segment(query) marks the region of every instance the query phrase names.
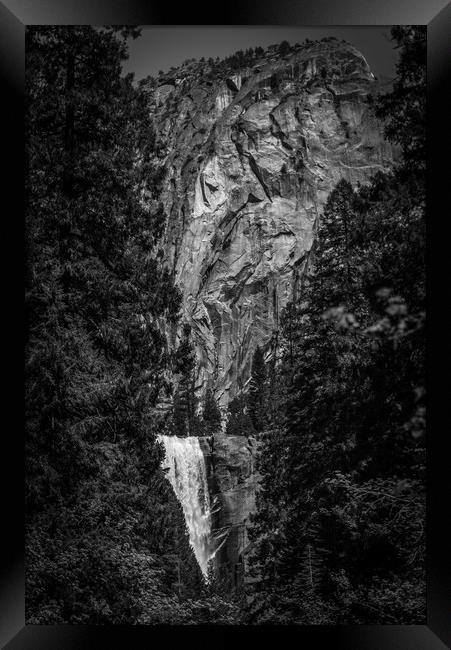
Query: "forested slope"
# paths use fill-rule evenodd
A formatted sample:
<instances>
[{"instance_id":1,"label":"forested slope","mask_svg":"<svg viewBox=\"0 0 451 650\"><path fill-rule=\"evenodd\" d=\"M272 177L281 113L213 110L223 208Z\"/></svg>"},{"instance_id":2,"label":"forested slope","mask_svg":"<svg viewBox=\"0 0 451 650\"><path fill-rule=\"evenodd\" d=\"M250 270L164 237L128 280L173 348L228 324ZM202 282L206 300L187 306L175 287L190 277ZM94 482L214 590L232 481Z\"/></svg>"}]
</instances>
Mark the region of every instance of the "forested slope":
<instances>
[{"instance_id":1,"label":"forested slope","mask_svg":"<svg viewBox=\"0 0 451 650\"><path fill-rule=\"evenodd\" d=\"M425 93L426 40L424 28L398 27L391 33L401 53L393 93L378 100L378 112L386 119L387 135L402 146L404 159L392 175L377 174L371 184L354 190L348 182L340 181L328 198L309 261L310 268L296 298L285 310L281 340L284 355L276 371L279 388L277 427L267 421L260 458L262 485L253 527L250 571L257 580L249 594L248 623L422 623L425 619L425 292Z\"/></svg>"}]
</instances>

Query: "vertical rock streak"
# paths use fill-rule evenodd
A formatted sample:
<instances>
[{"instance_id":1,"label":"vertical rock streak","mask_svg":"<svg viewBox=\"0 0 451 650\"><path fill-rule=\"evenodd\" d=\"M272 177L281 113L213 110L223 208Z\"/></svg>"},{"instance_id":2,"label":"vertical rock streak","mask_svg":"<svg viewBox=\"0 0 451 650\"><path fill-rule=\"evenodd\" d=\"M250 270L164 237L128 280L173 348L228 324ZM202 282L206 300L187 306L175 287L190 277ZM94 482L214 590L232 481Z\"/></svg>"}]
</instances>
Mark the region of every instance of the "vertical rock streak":
<instances>
[{"instance_id":1,"label":"vertical rock streak","mask_svg":"<svg viewBox=\"0 0 451 650\"><path fill-rule=\"evenodd\" d=\"M206 577L208 568L208 563L212 556L211 541L211 511L205 460L197 437L158 436L159 441L163 443L166 455L164 467L169 469L167 476L182 506L189 534L190 542L202 572Z\"/></svg>"}]
</instances>

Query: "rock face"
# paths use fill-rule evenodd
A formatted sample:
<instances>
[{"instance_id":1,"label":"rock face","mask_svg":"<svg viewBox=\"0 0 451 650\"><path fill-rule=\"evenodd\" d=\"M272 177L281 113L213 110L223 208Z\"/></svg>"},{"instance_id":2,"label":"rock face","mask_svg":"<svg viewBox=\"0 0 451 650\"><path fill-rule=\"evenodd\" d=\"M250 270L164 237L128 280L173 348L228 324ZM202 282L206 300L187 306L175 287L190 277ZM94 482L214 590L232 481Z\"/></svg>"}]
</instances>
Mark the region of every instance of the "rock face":
<instances>
[{"instance_id":1,"label":"rock face","mask_svg":"<svg viewBox=\"0 0 451 650\"><path fill-rule=\"evenodd\" d=\"M259 476L255 468L258 443L254 437L230 436L223 434L216 434L212 437L199 439L206 462L210 496L213 503L212 534L217 551L215 555L216 565L222 569L223 573L230 577L233 585L239 583L241 578L238 572L242 569L245 549L248 543L247 530L250 515L255 509L255 499Z\"/></svg>"},{"instance_id":2,"label":"rock face","mask_svg":"<svg viewBox=\"0 0 451 650\"><path fill-rule=\"evenodd\" d=\"M222 409L249 379L252 356L257 345L263 346L269 357L274 333L278 329L281 310L291 298L304 269L318 219L330 191L342 177L354 184L364 183L379 170L391 168L393 151L383 139L383 128L374 115L370 100L377 84L363 56L347 43L330 39L298 48L282 58L271 49L252 67L213 80L181 68L155 92L154 115L159 135L167 144L166 166L167 174L163 200L168 216L165 251L183 294L184 319L191 323L199 365L197 386L200 393L210 384Z\"/></svg>"}]
</instances>

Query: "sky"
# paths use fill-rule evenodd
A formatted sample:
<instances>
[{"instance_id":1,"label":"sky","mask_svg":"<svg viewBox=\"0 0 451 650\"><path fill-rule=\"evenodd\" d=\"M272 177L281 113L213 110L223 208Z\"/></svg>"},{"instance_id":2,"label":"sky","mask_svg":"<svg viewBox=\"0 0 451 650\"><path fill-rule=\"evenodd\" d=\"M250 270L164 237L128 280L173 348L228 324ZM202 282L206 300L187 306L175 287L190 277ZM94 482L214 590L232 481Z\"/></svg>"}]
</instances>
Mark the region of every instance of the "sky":
<instances>
[{"instance_id":1,"label":"sky","mask_svg":"<svg viewBox=\"0 0 451 650\"><path fill-rule=\"evenodd\" d=\"M225 57L239 50L259 46L264 47L286 40L291 44L302 43L305 39L316 40L329 36L347 40L363 54L376 77L383 78L390 78L394 77L397 54L390 39L390 26L370 27L300 27L196 26L142 26L142 33L139 38L129 43L129 58L124 65L124 72L134 72L137 80L149 75L156 76L160 70L167 71L172 66L178 67L187 58Z\"/></svg>"}]
</instances>

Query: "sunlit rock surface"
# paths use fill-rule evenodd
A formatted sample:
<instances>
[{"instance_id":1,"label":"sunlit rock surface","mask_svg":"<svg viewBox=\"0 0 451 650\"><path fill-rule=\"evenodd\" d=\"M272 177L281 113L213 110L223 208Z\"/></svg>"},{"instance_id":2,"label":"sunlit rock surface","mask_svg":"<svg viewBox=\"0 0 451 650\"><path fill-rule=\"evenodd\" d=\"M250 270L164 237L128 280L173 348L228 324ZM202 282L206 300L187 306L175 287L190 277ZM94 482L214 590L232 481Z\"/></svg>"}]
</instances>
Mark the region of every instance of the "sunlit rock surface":
<instances>
[{"instance_id":1,"label":"sunlit rock surface","mask_svg":"<svg viewBox=\"0 0 451 650\"><path fill-rule=\"evenodd\" d=\"M175 271L176 281L182 290L184 318L191 323L199 365L197 386L200 394L210 382L221 408L248 382L252 355L257 345L263 345L270 356L272 334L279 326L280 312L292 296L312 245L316 223L329 193L338 180L344 177L353 184L364 183L378 171L392 167L392 149L383 139L383 128L374 115L370 100L377 84L363 56L350 45L336 40L308 45L282 59L276 54L220 81L209 81L203 74L181 77L159 89L154 111L159 136L167 145L166 165L168 173L163 198L168 217L165 245L167 259Z\"/></svg>"}]
</instances>

